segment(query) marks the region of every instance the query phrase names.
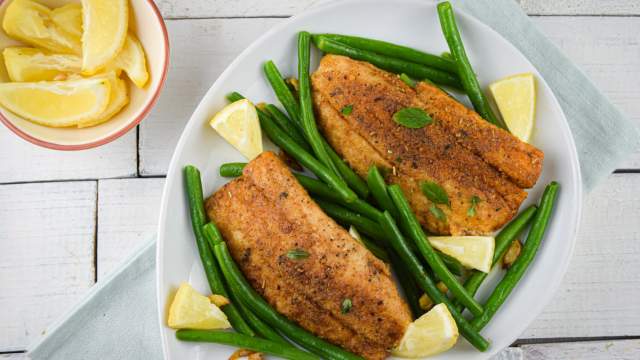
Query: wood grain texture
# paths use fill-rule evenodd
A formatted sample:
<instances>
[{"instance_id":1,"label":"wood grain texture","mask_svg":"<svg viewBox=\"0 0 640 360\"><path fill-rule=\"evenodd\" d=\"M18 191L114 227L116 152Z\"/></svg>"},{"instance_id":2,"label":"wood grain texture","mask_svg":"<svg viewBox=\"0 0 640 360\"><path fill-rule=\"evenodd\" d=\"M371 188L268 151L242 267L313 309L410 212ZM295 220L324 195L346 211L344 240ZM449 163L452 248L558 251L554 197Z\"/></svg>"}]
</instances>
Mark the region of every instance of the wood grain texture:
<instances>
[{"instance_id":1,"label":"wood grain texture","mask_svg":"<svg viewBox=\"0 0 640 360\"><path fill-rule=\"evenodd\" d=\"M291 16L311 7L328 2L328 0L298 0L294 1L280 0L246 0L242 1L226 0L155 0L165 18L243 17L249 16L253 17L266 16ZM640 3L634 0L517 0L528 14L539 15L635 15L640 14Z\"/></svg>"},{"instance_id":2,"label":"wood grain texture","mask_svg":"<svg viewBox=\"0 0 640 360\"><path fill-rule=\"evenodd\" d=\"M59 180L93 179L102 178L135 176L137 171L136 154L136 134L134 130L111 143L95 149L80 151L59 151L42 148L27 142L18 137L6 127L0 125L0 183Z\"/></svg>"},{"instance_id":3,"label":"wood grain texture","mask_svg":"<svg viewBox=\"0 0 640 360\"><path fill-rule=\"evenodd\" d=\"M593 360L607 359L610 360L635 360L640 359L640 340L617 340L615 341L586 341L545 344L523 345L521 347L524 356L524 360L545 360L568 359Z\"/></svg>"},{"instance_id":4,"label":"wood grain texture","mask_svg":"<svg viewBox=\"0 0 640 360\"><path fill-rule=\"evenodd\" d=\"M98 280L109 273L113 269L135 249L154 235L157 229L160 201L164 180L156 178L144 179L132 179L102 180L98 182L98 213L97 268Z\"/></svg>"},{"instance_id":5,"label":"wood grain texture","mask_svg":"<svg viewBox=\"0 0 640 360\"><path fill-rule=\"evenodd\" d=\"M172 46L171 65L165 89L150 116L141 126L140 135L140 171L142 175L162 175L166 174L170 158L183 129L198 103L215 80L240 52L265 31L284 19L209 19L207 20L167 21Z\"/></svg>"},{"instance_id":6,"label":"wood grain texture","mask_svg":"<svg viewBox=\"0 0 640 360\"><path fill-rule=\"evenodd\" d=\"M640 83L640 39L637 34L640 33L640 17L534 17L533 21L558 47L584 71L612 102L616 105L631 119L640 125L640 88L636 85ZM640 152L638 152L617 167L627 169L640 169Z\"/></svg>"},{"instance_id":7,"label":"wood grain texture","mask_svg":"<svg viewBox=\"0 0 640 360\"><path fill-rule=\"evenodd\" d=\"M640 263L637 259L640 255L640 229L638 218L640 211L640 194L637 190L640 185L640 174L614 174L585 199L581 224L572 260L568 271L558 292L542 314L530 325L520 338L586 337L607 336L640 335L640 302L635 300L640 297Z\"/></svg>"},{"instance_id":8,"label":"wood grain texture","mask_svg":"<svg viewBox=\"0 0 640 360\"><path fill-rule=\"evenodd\" d=\"M0 354L0 359L5 360L19 360L28 359L26 353L10 353L8 354Z\"/></svg>"},{"instance_id":9,"label":"wood grain texture","mask_svg":"<svg viewBox=\"0 0 640 360\"><path fill-rule=\"evenodd\" d=\"M94 227L96 200L96 181L79 182L0 185L0 253L2 257L0 265L0 351L22 350L31 341L38 337L52 321L65 312L93 285L94 273Z\"/></svg>"},{"instance_id":10,"label":"wood grain texture","mask_svg":"<svg viewBox=\"0 0 640 360\"><path fill-rule=\"evenodd\" d=\"M171 37L173 60L167 86L156 108L149 119L142 124L140 136L140 170L143 175L165 175L174 147L185 125L202 96L228 64L248 45L260 35L283 19L207 19L195 20L168 21ZM534 21L563 51L583 69L613 102L617 105L631 118L640 124L640 90L636 84L640 83L640 42L636 36L640 31L640 17L535 17ZM618 168L640 169L640 153L636 153Z\"/></svg>"}]
</instances>

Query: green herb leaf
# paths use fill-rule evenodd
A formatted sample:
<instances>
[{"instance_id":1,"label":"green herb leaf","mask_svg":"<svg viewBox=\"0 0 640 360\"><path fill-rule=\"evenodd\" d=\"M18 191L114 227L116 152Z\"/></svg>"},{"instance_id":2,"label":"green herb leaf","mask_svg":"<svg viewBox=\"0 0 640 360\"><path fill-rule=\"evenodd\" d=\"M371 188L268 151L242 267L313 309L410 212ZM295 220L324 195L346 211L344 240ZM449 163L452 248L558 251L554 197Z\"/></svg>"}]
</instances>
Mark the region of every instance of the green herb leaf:
<instances>
[{"instance_id":1,"label":"green herb leaf","mask_svg":"<svg viewBox=\"0 0 640 360\"><path fill-rule=\"evenodd\" d=\"M341 310L342 314L346 314L346 313L350 312L350 311L352 307L352 303L351 299L347 298L345 298L342 303L341 306Z\"/></svg>"},{"instance_id":2,"label":"green herb leaf","mask_svg":"<svg viewBox=\"0 0 640 360\"><path fill-rule=\"evenodd\" d=\"M353 109L353 105L347 105L343 107L341 111L343 115L347 116L351 114Z\"/></svg>"},{"instance_id":3,"label":"green herb leaf","mask_svg":"<svg viewBox=\"0 0 640 360\"><path fill-rule=\"evenodd\" d=\"M474 217L476 214L476 207L477 205L481 200L478 196L474 195L471 198L471 204L467 212L467 216L470 217Z\"/></svg>"},{"instance_id":4,"label":"green herb leaf","mask_svg":"<svg viewBox=\"0 0 640 360\"><path fill-rule=\"evenodd\" d=\"M421 128L432 123L433 119L423 110L418 108L407 107L409 108L404 108L396 112L393 116L393 120L397 123L408 128L416 129Z\"/></svg>"},{"instance_id":5,"label":"green herb leaf","mask_svg":"<svg viewBox=\"0 0 640 360\"><path fill-rule=\"evenodd\" d=\"M421 189L423 193L428 199L434 203L439 204L443 204L448 205L450 204L447 192L438 184L434 182L429 181L425 181L421 183Z\"/></svg>"},{"instance_id":6,"label":"green herb leaf","mask_svg":"<svg viewBox=\"0 0 640 360\"><path fill-rule=\"evenodd\" d=\"M413 88L417 87L416 86L416 81L415 81L408 76L407 74L403 73L398 77L404 82L404 83Z\"/></svg>"},{"instance_id":7,"label":"green herb leaf","mask_svg":"<svg viewBox=\"0 0 640 360\"><path fill-rule=\"evenodd\" d=\"M309 253L302 249L292 249L287 254L288 259L297 260L305 259L309 257Z\"/></svg>"},{"instance_id":8,"label":"green herb leaf","mask_svg":"<svg viewBox=\"0 0 640 360\"><path fill-rule=\"evenodd\" d=\"M434 204L432 204L432 205L429 209L429 210L438 220L442 221L446 221L446 216L444 212L438 207Z\"/></svg>"}]
</instances>

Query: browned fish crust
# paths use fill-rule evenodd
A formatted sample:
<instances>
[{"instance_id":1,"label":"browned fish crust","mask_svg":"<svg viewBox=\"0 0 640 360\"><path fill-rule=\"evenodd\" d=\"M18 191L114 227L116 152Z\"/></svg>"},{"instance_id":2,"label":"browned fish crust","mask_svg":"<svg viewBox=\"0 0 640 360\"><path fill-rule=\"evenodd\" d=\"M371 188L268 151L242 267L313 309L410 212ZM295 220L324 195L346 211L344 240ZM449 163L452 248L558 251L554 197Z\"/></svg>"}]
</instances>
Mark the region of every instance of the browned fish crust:
<instances>
[{"instance_id":1,"label":"browned fish crust","mask_svg":"<svg viewBox=\"0 0 640 360\"><path fill-rule=\"evenodd\" d=\"M229 246L232 255L251 284L275 309L314 334L369 359L384 359L391 348L397 345L412 319L408 307L400 296L392 279L388 266L375 257L322 211L312 200L279 158L271 152L265 152L247 165L242 176L225 185L206 201L207 214L219 227ZM301 249L310 254L308 258L296 260L288 258L287 253L294 249ZM353 305L349 312L343 314L342 304L345 299L350 299Z\"/></svg>"},{"instance_id":2,"label":"browned fish crust","mask_svg":"<svg viewBox=\"0 0 640 360\"><path fill-rule=\"evenodd\" d=\"M534 147L522 142L508 133L488 123L434 86L420 84L415 90L405 84L394 75L379 69L370 64L335 55L327 55L322 60L319 68L312 76L313 93L319 126L333 147L362 177L373 164L389 169L386 180L401 185L421 223L430 231L439 234L480 234L489 233L501 227L515 215L526 194L521 185L534 185L542 165L542 152ZM421 129L410 129L396 124L392 119L393 114L405 107L421 107L435 119L434 123ZM438 205L447 218L443 221L437 218L432 209L434 205L421 193L420 184L424 181L434 181L445 189L451 202L450 206ZM480 198L475 216L468 216L473 196ZM353 106L351 115L343 115L340 110L349 105Z\"/></svg>"}]
</instances>

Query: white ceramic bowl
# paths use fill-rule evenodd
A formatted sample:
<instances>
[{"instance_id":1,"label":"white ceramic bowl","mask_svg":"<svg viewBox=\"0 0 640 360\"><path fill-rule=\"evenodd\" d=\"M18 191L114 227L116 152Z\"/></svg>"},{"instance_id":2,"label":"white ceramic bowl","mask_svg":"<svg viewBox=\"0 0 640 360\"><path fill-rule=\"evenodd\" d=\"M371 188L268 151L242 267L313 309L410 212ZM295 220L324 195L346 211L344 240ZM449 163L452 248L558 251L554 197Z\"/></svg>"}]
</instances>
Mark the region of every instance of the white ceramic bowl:
<instances>
[{"instance_id":1,"label":"white ceramic bowl","mask_svg":"<svg viewBox=\"0 0 640 360\"><path fill-rule=\"evenodd\" d=\"M24 119L0 107L0 121L17 135L30 142L45 147L60 150L82 150L102 145L112 141L123 135L142 121L149 112L157 100L165 81L169 63L169 45L168 34L162 17L153 0L129 0L131 13L129 28L139 39L145 51L150 80L144 89L139 89L128 80L130 101L124 109L110 120L97 126L82 129L70 128L53 128L39 125ZM0 27L0 51L6 47L24 45L19 42L8 37ZM55 7L80 0L36 0L45 5ZM0 19L4 18L4 13L11 0L0 0ZM8 81L3 61L0 59L0 82Z\"/></svg>"},{"instance_id":2,"label":"white ceramic bowl","mask_svg":"<svg viewBox=\"0 0 640 360\"><path fill-rule=\"evenodd\" d=\"M447 49L440 27L435 5L425 0L349 0L336 2L311 10L285 21L265 34L244 51L226 70L211 87L194 112L181 137L168 170L159 219L157 257L157 292L163 349L166 359L226 359L235 350L229 346L180 342L175 337L175 331L166 326L166 311L173 293L182 282L188 282L204 294L209 292L191 228L182 172L184 165L193 164L201 170L205 195L209 195L229 180L219 176L218 167L225 162L247 161L208 126L207 121L226 104L225 95L235 89L253 101L278 103L262 74L262 64L269 59L273 59L285 76L296 75L296 33L301 30L361 35L404 44L438 54ZM582 203L580 174L575 146L563 112L549 87L533 65L513 46L498 34L474 18L457 11L457 18L465 45L482 85L516 73L533 72L538 80L536 131L531 142L545 152L544 168L536 186L529 190L529 196L522 209L538 201L546 185L554 179L561 184L557 205L545 236L535 259L508 299L482 333L491 343L489 350L481 354L461 337L454 349L429 359L450 359L463 360L486 359L513 342L542 310L560 284L569 263L576 235ZM483 302L502 275L499 271L491 274L480 289L476 298ZM319 53L314 48L312 66L315 70Z\"/></svg>"}]
</instances>

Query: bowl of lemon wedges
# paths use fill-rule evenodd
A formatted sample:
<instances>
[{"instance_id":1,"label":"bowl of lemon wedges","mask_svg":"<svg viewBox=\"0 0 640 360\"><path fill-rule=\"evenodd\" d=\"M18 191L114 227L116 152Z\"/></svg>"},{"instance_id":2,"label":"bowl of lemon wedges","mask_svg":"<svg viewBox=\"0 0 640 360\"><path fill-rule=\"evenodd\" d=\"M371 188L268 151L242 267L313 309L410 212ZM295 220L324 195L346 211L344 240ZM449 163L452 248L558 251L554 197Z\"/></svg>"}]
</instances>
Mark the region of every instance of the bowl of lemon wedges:
<instances>
[{"instance_id":1,"label":"bowl of lemon wedges","mask_svg":"<svg viewBox=\"0 0 640 360\"><path fill-rule=\"evenodd\" d=\"M119 137L138 124L148 114L158 97L166 76L169 58L168 35L160 13L152 0L0 0L0 121L19 136L37 145L60 150L81 150L105 144Z\"/></svg>"}]
</instances>

